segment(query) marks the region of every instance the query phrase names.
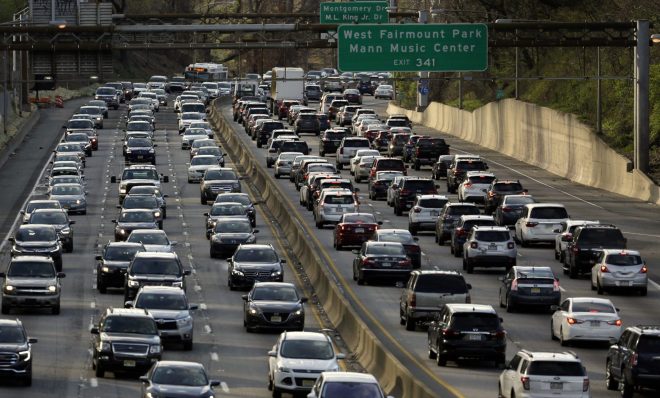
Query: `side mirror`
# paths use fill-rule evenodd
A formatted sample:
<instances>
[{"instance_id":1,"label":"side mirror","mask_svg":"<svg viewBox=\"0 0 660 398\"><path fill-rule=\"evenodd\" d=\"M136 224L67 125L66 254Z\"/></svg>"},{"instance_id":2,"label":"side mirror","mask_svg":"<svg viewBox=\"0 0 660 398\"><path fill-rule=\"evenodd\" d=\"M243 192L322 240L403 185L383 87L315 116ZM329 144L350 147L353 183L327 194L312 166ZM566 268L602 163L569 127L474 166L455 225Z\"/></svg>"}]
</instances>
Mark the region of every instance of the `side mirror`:
<instances>
[{"instance_id":1,"label":"side mirror","mask_svg":"<svg viewBox=\"0 0 660 398\"><path fill-rule=\"evenodd\" d=\"M69 223L69 225L73 225L77 222L74 220L70 220Z\"/></svg>"},{"instance_id":2,"label":"side mirror","mask_svg":"<svg viewBox=\"0 0 660 398\"><path fill-rule=\"evenodd\" d=\"M167 176L162 176L162 182L167 183L169 183L169 177Z\"/></svg>"},{"instance_id":3,"label":"side mirror","mask_svg":"<svg viewBox=\"0 0 660 398\"><path fill-rule=\"evenodd\" d=\"M116 176L111 176L110 181L112 183L116 183L117 181L117 180Z\"/></svg>"},{"instance_id":4,"label":"side mirror","mask_svg":"<svg viewBox=\"0 0 660 398\"><path fill-rule=\"evenodd\" d=\"M378 221L377 223L379 226L384 224L383 223L382 221ZM413 238L416 240L417 240L417 238Z\"/></svg>"},{"instance_id":5,"label":"side mirror","mask_svg":"<svg viewBox=\"0 0 660 398\"><path fill-rule=\"evenodd\" d=\"M503 276L499 276L498 279L499 281L504 282L505 278Z\"/></svg>"},{"instance_id":6,"label":"side mirror","mask_svg":"<svg viewBox=\"0 0 660 398\"><path fill-rule=\"evenodd\" d=\"M212 387L216 387L220 385L221 384L220 381L216 380L211 380L210 382L210 386Z\"/></svg>"},{"instance_id":7,"label":"side mirror","mask_svg":"<svg viewBox=\"0 0 660 398\"><path fill-rule=\"evenodd\" d=\"M269 351L268 354L269 357L276 357L277 355L276 351Z\"/></svg>"},{"instance_id":8,"label":"side mirror","mask_svg":"<svg viewBox=\"0 0 660 398\"><path fill-rule=\"evenodd\" d=\"M190 311L194 311L198 309L200 307L196 304L189 304L188 310L189 309Z\"/></svg>"},{"instance_id":9,"label":"side mirror","mask_svg":"<svg viewBox=\"0 0 660 398\"><path fill-rule=\"evenodd\" d=\"M564 242L568 242L572 241L572 234L566 234L562 236L561 239Z\"/></svg>"},{"instance_id":10,"label":"side mirror","mask_svg":"<svg viewBox=\"0 0 660 398\"><path fill-rule=\"evenodd\" d=\"M469 291L470 290L472 289L472 285L470 283L466 283L466 287Z\"/></svg>"},{"instance_id":11,"label":"side mirror","mask_svg":"<svg viewBox=\"0 0 660 398\"><path fill-rule=\"evenodd\" d=\"M57 278L65 278L66 276L66 274L62 272L59 272L56 274Z\"/></svg>"},{"instance_id":12,"label":"side mirror","mask_svg":"<svg viewBox=\"0 0 660 398\"><path fill-rule=\"evenodd\" d=\"M187 276L191 275L191 270L184 270L183 275Z\"/></svg>"},{"instance_id":13,"label":"side mirror","mask_svg":"<svg viewBox=\"0 0 660 398\"><path fill-rule=\"evenodd\" d=\"M206 212L202 214L207 217L210 215L208 214L210 213Z\"/></svg>"},{"instance_id":14,"label":"side mirror","mask_svg":"<svg viewBox=\"0 0 660 398\"><path fill-rule=\"evenodd\" d=\"M116 219L112 219L111 222L116 224L117 222L117 220Z\"/></svg>"},{"instance_id":15,"label":"side mirror","mask_svg":"<svg viewBox=\"0 0 660 398\"><path fill-rule=\"evenodd\" d=\"M0 273L0 278L5 278L5 273Z\"/></svg>"},{"instance_id":16,"label":"side mirror","mask_svg":"<svg viewBox=\"0 0 660 398\"><path fill-rule=\"evenodd\" d=\"M253 234L259 233L259 231L260 230L257 229L253 230Z\"/></svg>"},{"instance_id":17,"label":"side mirror","mask_svg":"<svg viewBox=\"0 0 660 398\"><path fill-rule=\"evenodd\" d=\"M557 305L553 305L549 308L553 311L559 311L560 309L561 308Z\"/></svg>"},{"instance_id":18,"label":"side mirror","mask_svg":"<svg viewBox=\"0 0 660 398\"><path fill-rule=\"evenodd\" d=\"M99 334L99 330L98 327L94 326L90 329L90 333L93 334Z\"/></svg>"},{"instance_id":19,"label":"side mirror","mask_svg":"<svg viewBox=\"0 0 660 398\"><path fill-rule=\"evenodd\" d=\"M248 299L248 295L242 295L241 297L243 301L247 301Z\"/></svg>"},{"instance_id":20,"label":"side mirror","mask_svg":"<svg viewBox=\"0 0 660 398\"><path fill-rule=\"evenodd\" d=\"M38 342L38 339L36 338L28 338L28 343L33 344Z\"/></svg>"},{"instance_id":21,"label":"side mirror","mask_svg":"<svg viewBox=\"0 0 660 398\"><path fill-rule=\"evenodd\" d=\"M25 210L20 210L20 212L19 213L23 215L25 214Z\"/></svg>"},{"instance_id":22,"label":"side mirror","mask_svg":"<svg viewBox=\"0 0 660 398\"><path fill-rule=\"evenodd\" d=\"M525 193L528 193L528 189L523 189L524 194Z\"/></svg>"},{"instance_id":23,"label":"side mirror","mask_svg":"<svg viewBox=\"0 0 660 398\"><path fill-rule=\"evenodd\" d=\"M170 244L172 246L176 246L178 243L178 241L171 241Z\"/></svg>"},{"instance_id":24,"label":"side mirror","mask_svg":"<svg viewBox=\"0 0 660 398\"><path fill-rule=\"evenodd\" d=\"M346 358L346 355L343 353L338 353L337 352L336 357L338 360L342 360Z\"/></svg>"},{"instance_id":25,"label":"side mirror","mask_svg":"<svg viewBox=\"0 0 660 398\"><path fill-rule=\"evenodd\" d=\"M154 144L151 146L156 147L158 146L158 144Z\"/></svg>"},{"instance_id":26,"label":"side mirror","mask_svg":"<svg viewBox=\"0 0 660 398\"><path fill-rule=\"evenodd\" d=\"M308 301L308 297L301 297L300 300L301 303L307 303Z\"/></svg>"},{"instance_id":27,"label":"side mirror","mask_svg":"<svg viewBox=\"0 0 660 398\"><path fill-rule=\"evenodd\" d=\"M15 243L15 238L13 237L9 237L7 240L10 242Z\"/></svg>"},{"instance_id":28,"label":"side mirror","mask_svg":"<svg viewBox=\"0 0 660 398\"><path fill-rule=\"evenodd\" d=\"M120 209L123 207L120 205L116 205L116 208Z\"/></svg>"},{"instance_id":29,"label":"side mirror","mask_svg":"<svg viewBox=\"0 0 660 398\"><path fill-rule=\"evenodd\" d=\"M355 249L354 249L350 251L354 254L358 254L359 252L359 250Z\"/></svg>"},{"instance_id":30,"label":"side mirror","mask_svg":"<svg viewBox=\"0 0 660 398\"><path fill-rule=\"evenodd\" d=\"M500 323L502 323L504 321L502 317L497 318L499 319Z\"/></svg>"},{"instance_id":31,"label":"side mirror","mask_svg":"<svg viewBox=\"0 0 660 398\"><path fill-rule=\"evenodd\" d=\"M134 304L133 305L133 301L126 301L124 304L124 308L133 308Z\"/></svg>"},{"instance_id":32,"label":"side mirror","mask_svg":"<svg viewBox=\"0 0 660 398\"><path fill-rule=\"evenodd\" d=\"M281 258L280 263L284 264L288 262L286 261L288 260L282 259Z\"/></svg>"},{"instance_id":33,"label":"side mirror","mask_svg":"<svg viewBox=\"0 0 660 398\"><path fill-rule=\"evenodd\" d=\"M96 255L95 258L95 260L99 261L102 260L102 255Z\"/></svg>"},{"instance_id":34,"label":"side mirror","mask_svg":"<svg viewBox=\"0 0 660 398\"><path fill-rule=\"evenodd\" d=\"M148 383L149 382L148 377L143 375L139 377L139 380L144 383Z\"/></svg>"}]
</instances>

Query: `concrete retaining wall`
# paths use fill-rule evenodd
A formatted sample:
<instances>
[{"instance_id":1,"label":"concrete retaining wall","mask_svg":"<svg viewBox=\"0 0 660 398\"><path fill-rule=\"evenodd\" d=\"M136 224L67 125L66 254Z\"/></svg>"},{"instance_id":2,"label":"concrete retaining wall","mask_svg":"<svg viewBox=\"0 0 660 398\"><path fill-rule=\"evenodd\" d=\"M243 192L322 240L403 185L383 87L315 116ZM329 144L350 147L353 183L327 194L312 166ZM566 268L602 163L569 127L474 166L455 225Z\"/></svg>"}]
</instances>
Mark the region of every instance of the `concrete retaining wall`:
<instances>
[{"instance_id":1,"label":"concrete retaining wall","mask_svg":"<svg viewBox=\"0 0 660 398\"><path fill-rule=\"evenodd\" d=\"M660 205L660 188L644 174L636 170L627 173L628 160L614 151L575 116L532 104L512 99L508 99L490 103L472 112L462 110L439 103L431 103L423 113L412 111L390 104L387 111L391 114L405 114L415 122L462 139L497 151L569 179L575 182Z\"/></svg>"},{"instance_id":2,"label":"concrete retaining wall","mask_svg":"<svg viewBox=\"0 0 660 398\"><path fill-rule=\"evenodd\" d=\"M315 292L330 319L343 339L355 354L359 362L380 381L383 389L399 398L432 398L456 396L450 393L443 395L431 392L417 380L415 376L381 345L379 341L356 312L335 282L333 276L327 268L333 262L318 248L322 247L314 234L310 233L291 203L281 198L287 197L269 173L260 167L248 148L236 135L222 115L212 106L209 115L209 119L225 143L224 148L236 163L242 167L261 194L265 204L281 226L292 246L293 251L304 266L308 277L315 288Z\"/></svg>"}]
</instances>

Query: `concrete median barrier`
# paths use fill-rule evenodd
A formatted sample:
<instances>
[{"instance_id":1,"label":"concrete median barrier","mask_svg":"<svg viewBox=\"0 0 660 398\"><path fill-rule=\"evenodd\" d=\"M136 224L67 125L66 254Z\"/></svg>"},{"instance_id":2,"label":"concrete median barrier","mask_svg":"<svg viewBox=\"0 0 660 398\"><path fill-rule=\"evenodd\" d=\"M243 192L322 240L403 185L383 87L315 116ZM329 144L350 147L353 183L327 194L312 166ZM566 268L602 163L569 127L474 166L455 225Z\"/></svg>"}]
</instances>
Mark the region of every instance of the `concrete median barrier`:
<instances>
[{"instance_id":1,"label":"concrete median barrier","mask_svg":"<svg viewBox=\"0 0 660 398\"><path fill-rule=\"evenodd\" d=\"M228 123L213 104L209 113L209 119L225 144L224 149L236 162L263 197L264 203L280 225L292 247L293 251L304 266L307 275L313 285L318 299L342 338L355 354L360 364L377 377L386 392L400 398L432 398L461 396L454 390L445 394L434 392L420 382L391 352L387 350L352 306L345 289L341 288L330 268L335 266L323 250L315 235L299 216L290 202L281 199L286 196L274 179L264 168L260 167L247 146L236 134Z\"/></svg>"},{"instance_id":2,"label":"concrete median barrier","mask_svg":"<svg viewBox=\"0 0 660 398\"><path fill-rule=\"evenodd\" d=\"M424 112L410 111L390 103L387 112L391 114L406 114L413 121L442 132L502 153L546 170L575 182L660 205L660 188L643 173L636 170L628 172L629 160L612 149L575 116L532 104L512 99L508 99L488 104L472 112L462 110L439 103L431 103Z\"/></svg>"}]
</instances>

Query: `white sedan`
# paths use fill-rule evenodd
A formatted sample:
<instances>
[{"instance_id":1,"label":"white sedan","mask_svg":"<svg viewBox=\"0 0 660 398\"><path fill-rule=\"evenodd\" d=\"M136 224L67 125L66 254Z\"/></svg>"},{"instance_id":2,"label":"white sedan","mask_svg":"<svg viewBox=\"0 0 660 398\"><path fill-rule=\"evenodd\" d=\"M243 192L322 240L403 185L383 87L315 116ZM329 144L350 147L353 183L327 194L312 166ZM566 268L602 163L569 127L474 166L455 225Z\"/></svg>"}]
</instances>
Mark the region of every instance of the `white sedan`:
<instances>
[{"instance_id":1,"label":"white sedan","mask_svg":"<svg viewBox=\"0 0 660 398\"><path fill-rule=\"evenodd\" d=\"M367 156L380 156L380 151L373 149L360 149L355 152L354 157L350 161L350 174L354 176L355 170L359 164L362 157Z\"/></svg>"},{"instance_id":2,"label":"white sedan","mask_svg":"<svg viewBox=\"0 0 660 398\"><path fill-rule=\"evenodd\" d=\"M384 85L380 84L376 89L374 93L374 97L375 99L382 98L386 98L390 100L394 99L394 91L393 86L389 85Z\"/></svg>"},{"instance_id":3,"label":"white sedan","mask_svg":"<svg viewBox=\"0 0 660 398\"><path fill-rule=\"evenodd\" d=\"M195 155L188 164L188 183L200 182L206 170L212 167L220 165L217 156L213 155Z\"/></svg>"},{"instance_id":4,"label":"white sedan","mask_svg":"<svg viewBox=\"0 0 660 398\"><path fill-rule=\"evenodd\" d=\"M617 309L609 299L585 297L565 299L560 306L553 306L554 312L551 321L551 336L553 340L559 340L563 346L572 341L600 341L612 343L618 341L622 331L622 323Z\"/></svg>"},{"instance_id":5,"label":"white sedan","mask_svg":"<svg viewBox=\"0 0 660 398\"><path fill-rule=\"evenodd\" d=\"M468 201L478 203L485 203L486 192L495 178L494 174L490 172L474 171L468 171L465 180L458 186L458 197L459 201Z\"/></svg>"}]
</instances>

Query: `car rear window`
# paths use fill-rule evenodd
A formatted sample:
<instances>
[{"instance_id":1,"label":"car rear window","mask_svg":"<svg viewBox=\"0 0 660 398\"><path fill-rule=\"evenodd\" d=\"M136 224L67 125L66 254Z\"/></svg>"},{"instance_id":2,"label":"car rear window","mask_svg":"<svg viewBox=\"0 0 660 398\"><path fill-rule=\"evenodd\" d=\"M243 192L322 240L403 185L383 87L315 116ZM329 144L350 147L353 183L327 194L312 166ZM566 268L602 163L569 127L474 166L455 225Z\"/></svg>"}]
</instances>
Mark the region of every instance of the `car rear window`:
<instances>
[{"instance_id":1,"label":"car rear window","mask_svg":"<svg viewBox=\"0 0 660 398\"><path fill-rule=\"evenodd\" d=\"M626 244L624 238L621 232L617 229L583 229L579 237L580 243L585 244L594 244L603 245L616 248L617 247L622 247Z\"/></svg>"},{"instance_id":2,"label":"car rear window","mask_svg":"<svg viewBox=\"0 0 660 398\"><path fill-rule=\"evenodd\" d=\"M637 347L638 352L643 352L646 354L656 353L660 353L660 336L641 335Z\"/></svg>"},{"instance_id":3,"label":"car rear window","mask_svg":"<svg viewBox=\"0 0 660 398\"><path fill-rule=\"evenodd\" d=\"M491 184L492 182L495 178L494 176L472 176L468 178L469 182L473 184Z\"/></svg>"},{"instance_id":4,"label":"car rear window","mask_svg":"<svg viewBox=\"0 0 660 398\"><path fill-rule=\"evenodd\" d=\"M420 275L415 286L415 291L422 293L440 293L463 294L467 293L467 287L464 279L462 276L454 275Z\"/></svg>"},{"instance_id":5,"label":"car rear window","mask_svg":"<svg viewBox=\"0 0 660 398\"><path fill-rule=\"evenodd\" d=\"M334 132L328 132L326 133L325 134L325 138L328 140L340 140L345 137L345 134L344 133Z\"/></svg>"},{"instance_id":6,"label":"car rear window","mask_svg":"<svg viewBox=\"0 0 660 398\"><path fill-rule=\"evenodd\" d=\"M431 198L427 199L420 199L418 203L419 206L425 208L434 208L436 209L444 207L444 205L449 201L446 199L434 198Z\"/></svg>"},{"instance_id":7,"label":"car rear window","mask_svg":"<svg viewBox=\"0 0 660 398\"><path fill-rule=\"evenodd\" d=\"M397 245L393 245L372 245L368 246L366 253L369 255L405 255L405 251L403 246Z\"/></svg>"},{"instance_id":8,"label":"car rear window","mask_svg":"<svg viewBox=\"0 0 660 398\"><path fill-rule=\"evenodd\" d=\"M461 161L457 162L456 169L461 170L467 171L476 170L484 170L486 169L485 165L482 161L468 160L463 160L465 161Z\"/></svg>"},{"instance_id":9,"label":"car rear window","mask_svg":"<svg viewBox=\"0 0 660 398\"><path fill-rule=\"evenodd\" d=\"M513 197L507 198L505 202L506 202L507 205L520 205L536 203L533 197L529 196L521 196L519 197Z\"/></svg>"},{"instance_id":10,"label":"car rear window","mask_svg":"<svg viewBox=\"0 0 660 398\"><path fill-rule=\"evenodd\" d=\"M403 161L399 159L382 159L378 161L377 165L377 169L380 170L404 170L405 168Z\"/></svg>"},{"instance_id":11,"label":"car rear window","mask_svg":"<svg viewBox=\"0 0 660 398\"><path fill-rule=\"evenodd\" d=\"M533 361L527 369L527 375L560 376L584 376L585 374L582 366L580 362L558 361Z\"/></svg>"},{"instance_id":12,"label":"car rear window","mask_svg":"<svg viewBox=\"0 0 660 398\"><path fill-rule=\"evenodd\" d=\"M518 183L499 183L494 186L495 190L502 192L518 192L523 190L522 185Z\"/></svg>"},{"instance_id":13,"label":"car rear window","mask_svg":"<svg viewBox=\"0 0 660 398\"><path fill-rule=\"evenodd\" d=\"M430 180L408 180L404 182L404 185L405 189L416 190L431 190L435 189L435 186L434 181Z\"/></svg>"},{"instance_id":14,"label":"car rear window","mask_svg":"<svg viewBox=\"0 0 660 398\"><path fill-rule=\"evenodd\" d=\"M597 302L573 302L572 307L572 312L578 312L601 313L614 313L615 309L607 303Z\"/></svg>"},{"instance_id":15,"label":"car rear window","mask_svg":"<svg viewBox=\"0 0 660 398\"><path fill-rule=\"evenodd\" d=\"M344 146L348 147L352 147L369 148L370 144L369 140L364 139L366 140L351 140L345 141Z\"/></svg>"},{"instance_id":16,"label":"car rear window","mask_svg":"<svg viewBox=\"0 0 660 398\"><path fill-rule=\"evenodd\" d=\"M468 206L459 205L455 206L451 206L447 211L447 214L452 215L476 215L480 214L479 209L475 206Z\"/></svg>"},{"instance_id":17,"label":"car rear window","mask_svg":"<svg viewBox=\"0 0 660 398\"><path fill-rule=\"evenodd\" d=\"M368 223L375 224L376 222L374 215L370 214L353 214L349 215L345 215L343 219L344 222L349 223Z\"/></svg>"},{"instance_id":18,"label":"car rear window","mask_svg":"<svg viewBox=\"0 0 660 398\"><path fill-rule=\"evenodd\" d=\"M482 219L484 220L469 220L465 221L462 227L465 230L469 231L475 226L496 226L496 224L494 220L486 219Z\"/></svg>"},{"instance_id":19,"label":"car rear window","mask_svg":"<svg viewBox=\"0 0 660 398\"><path fill-rule=\"evenodd\" d=\"M288 141L290 142L286 142L282 143L281 148L280 146L281 152L304 152L308 150L308 147L306 142L302 141Z\"/></svg>"},{"instance_id":20,"label":"car rear window","mask_svg":"<svg viewBox=\"0 0 660 398\"><path fill-rule=\"evenodd\" d=\"M564 219L568 218L568 214L565 208L557 207L536 207L531 210L530 218L547 219Z\"/></svg>"},{"instance_id":21,"label":"car rear window","mask_svg":"<svg viewBox=\"0 0 660 398\"><path fill-rule=\"evenodd\" d=\"M606 257L605 263L618 266L629 266L638 265L642 264L641 256L636 255L618 254L611 254Z\"/></svg>"},{"instance_id":22,"label":"car rear window","mask_svg":"<svg viewBox=\"0 0 660 398\"><path fill-rule=\"evenodd\" d=\"M498 329L499 325L499 320L496 314L484 313L455 313L452 318L451 325L452 330L453 329L473 331Z\"/></svg>"},{"instance_id":23,"label":"car rear window","mask_svg":"<svg viewBox=\"0 0 660 398\"><path fill-rule=\"evenodd\" d=\"M352 195L326 195L324 203L327 204L352 204L354 203L354 199Z\"/></svg>"},{"instance_id":24,"label":"car rear window","mask_svg":"<svg viewBox=\"0 0 660 398\"><path fill-rule=\"evenodd\" d=\"M444 139L419 139L417 143L418 146L427 147L442 146L446 145Z\"/></svg>"},{"instance_id":25,"label":"car rear window","mask_svg":"<svg viewBox=\"0 0 660 398\"><path fill-rule=\"evenodd\" d=\"M510 240L510 233L506 231L478 231L476 234L476 239L480 241L487 242L501 242Z\"/></svg>"},{"instance_id":26,"label":"car rear window","mask_svg":"<svg viewBox=\"0 0 660 398\"><path fill-rule=\"evenodd\" d=\"M395 143L398 144L404 144L410 139L410 135L403 134L399 134L395 136Z\"/></svg>"}]
</instances>

